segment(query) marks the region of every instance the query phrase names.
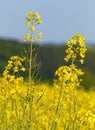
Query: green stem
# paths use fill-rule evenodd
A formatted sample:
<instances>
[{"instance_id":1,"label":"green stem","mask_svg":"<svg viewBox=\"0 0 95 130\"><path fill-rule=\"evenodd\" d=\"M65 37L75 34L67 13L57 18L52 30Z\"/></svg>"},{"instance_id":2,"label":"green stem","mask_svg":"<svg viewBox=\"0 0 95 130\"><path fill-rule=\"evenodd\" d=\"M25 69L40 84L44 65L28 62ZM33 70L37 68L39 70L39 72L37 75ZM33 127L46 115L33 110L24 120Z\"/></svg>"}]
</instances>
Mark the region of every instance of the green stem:
<instances>
[{"instance_id":1,"label":"green stem","mask_svg":"<svg viewBox=\"0 0 95 130\"><path fill-rule=\"evenodd\" d=\"M27 96L29 101L30 90L31 84L31 79L32 67L32 41L30 44L30 49L29 62L29 83L27 91Z\"/></svg>"},{"instance_id":2,"label":"green stem","mask_svg":"<svg viewBox=\"0 0 95 130\"><path fill-rule=\"evenodd\" d=\"M32 41L30 44L30 51L29 64L29 88L31 84L31 75L32 63Z\"/></svg>"},{"instance_id":3,"label":"green stem","mask_svg":"<svg viewBox=\"0 0 95 130\"><path fill-rule=\"evenodd\" d=\"M73 57L71 64L72 66L74 64L74 60L75 60Z\"/></svg>"},{"instance_id":4,"label":"green stem","mask_svg":"<svg viewBox=\"0 0 95 130\"><path fill-rule=\"evenodd\" d=\"M58 102L55 114L58 114L59 110L60 102L62 95L62 85L60 89L60 94L58 100Z\"/></svg>"}]
</instances>

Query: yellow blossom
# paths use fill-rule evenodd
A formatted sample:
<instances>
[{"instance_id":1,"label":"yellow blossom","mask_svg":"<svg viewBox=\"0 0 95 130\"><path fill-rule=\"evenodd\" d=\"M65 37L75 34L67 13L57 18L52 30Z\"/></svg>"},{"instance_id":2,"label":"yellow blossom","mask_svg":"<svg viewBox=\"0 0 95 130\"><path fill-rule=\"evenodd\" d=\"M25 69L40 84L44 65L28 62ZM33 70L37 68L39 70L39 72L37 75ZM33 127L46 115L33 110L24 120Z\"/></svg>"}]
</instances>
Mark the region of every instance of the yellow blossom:
<instances>
[{"instance_id":1,"label":"yellow blossom","mask_svg":"<svg viewBox=\"0 0 95 130\"><path fill-rule=\"evenodd\" d=\"M29 16L25 19L28 21L32 21L33 19L33 11L32 13L31 11L27 13L27 16Z\"/></svg>"},{"instance_id":2,"label":"yellow blossom","mask_svg":"<svg viewBox=\"0 0 95 130\"><path fill-rule=\"evenodd\" d=\"M42 21L38 19L38 21L37 19L38 24L42 24Z\"/></svg>"},{"instance_id":3,"label":"yellow blossom","mask_svg":"<svg viewBox=\"0 0 95 130\"><path fill-rule=\"evenodd\" d=\"M24 40L25 42L29 40L30 38L30 34L26 34L24 38Z\"/></svg>"},{"instance_id":4,"label":"yellow blossom","mask_svg":"<svg viewBox=\"0 0 95 130\"><path fill-rule=\"evenodd\" d=\"M30 31L33 31L31 32L35 31L35 26L32 26L30 29Z\"/></svg>"},{"instance_id":5,"label":"yellow blossom","mask_svg":"<svg viewBox=\"0 0 95 130\"><path fill-rule=\"evenodd\" d=\"M79 59L79 57L83 59L81 60L84 60L86 51L87 51L85 40L85 38L81 35L77 33L77 34L74 35L71 40L68 40L67 43L66 42L68 48L67 48L65 52L66 52L67 55L66 56L64 59L67 63L70 59L73 60L73 63L78 56ZM81 64L82 62L83 64L83 61L79 60Z\"/></svg>"},{"instance_id":6,"label":"yellow blossom","mask_svg":"<svg viewBox=\"0 0 95 130\"><path fill-rule=\"evenodd\" d=\"M26 26L30 26L30 22L26 22Z\"/></svg>"},{"instance_id":7,"label":"yellow blossom","mask_svg":"<svg viewBox=\"0 0 95 130\"><path fill-rule=\"evenodd\" d=\"M42 32L41 32L37 34L37 39L39 42L42 37Z\"/></svg>"}]
</instances>

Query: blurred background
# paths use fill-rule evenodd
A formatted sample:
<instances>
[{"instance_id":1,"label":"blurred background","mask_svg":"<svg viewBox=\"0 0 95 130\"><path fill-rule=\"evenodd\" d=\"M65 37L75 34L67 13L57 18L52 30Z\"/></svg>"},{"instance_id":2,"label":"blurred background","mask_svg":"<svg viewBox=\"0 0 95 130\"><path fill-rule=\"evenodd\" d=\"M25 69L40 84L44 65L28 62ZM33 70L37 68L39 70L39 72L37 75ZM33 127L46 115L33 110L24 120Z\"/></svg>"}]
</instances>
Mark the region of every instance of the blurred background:
<instances>
[{"instance_id":1,"label":"blurred background","mask_svg":"<svg viewBox=\"0 0 95 130\"><path fill-rule=\"evenodd\" d=\"M9 57L13 55L21 55L21 51L23 51L23 39L25 35L28 31L26 27L25 28L25 23L26 13L29 11L38 11L40 15L43 22L44 23L37 28L37 32L43 32L43 36L42 41L39 45L35 44L38 46L41 46L38 59L40 59L41 63L40 72L41 77L41 81L47 81L51 83L52 83L52 79L54 78L54 74L55 70L60 66L65 65L67 64L64 62L65 52L65 44L67 40L71 39L74 34L77 33L81 34L85 37L87 45L88 50L85 61L84 65L80 66L85 72L83 86L85 86L86 91L87 90L91 89L95 89L95 36L95 1L93 0L89 1L85 0L77 0L79 1L74 0L70 1L71 0L59 0L61 1L55 0L47 0L38 0L40 1L32 0L7 0L9 1L4 0L0 0L0 53L0 73L2 74L3 71Z\"/></svg>"}]
</instances>

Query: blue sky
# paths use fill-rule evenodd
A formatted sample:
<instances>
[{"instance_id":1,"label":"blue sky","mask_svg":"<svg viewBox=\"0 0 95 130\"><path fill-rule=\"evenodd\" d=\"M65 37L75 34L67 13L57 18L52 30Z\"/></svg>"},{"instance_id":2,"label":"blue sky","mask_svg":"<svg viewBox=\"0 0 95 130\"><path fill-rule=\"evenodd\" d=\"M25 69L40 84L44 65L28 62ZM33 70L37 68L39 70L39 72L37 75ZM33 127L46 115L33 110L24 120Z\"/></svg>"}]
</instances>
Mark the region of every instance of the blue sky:
<instances>
[{"instance_id":1,"label":"blue sky","mask_svg":"<svg viewBox=\"0 0 95 130\"><path fill-rule=\"evenodd\" d=\"M43 37L42 41L45 42L50 42L61 43L67 40L71 39L71 38L75 33L79 33L83 35L87 39L85 40L91 42L95 43L95 0L50 0L0 0L0 37L5 38L10 38L19 40L23 40L24 35L28 32L28 31L25 26L25 21L26 13L31 10L32 11L38 11L43 21L43 24L38 27L38 31L42 31L43 33Z\"/></svg>"}]
</instances>

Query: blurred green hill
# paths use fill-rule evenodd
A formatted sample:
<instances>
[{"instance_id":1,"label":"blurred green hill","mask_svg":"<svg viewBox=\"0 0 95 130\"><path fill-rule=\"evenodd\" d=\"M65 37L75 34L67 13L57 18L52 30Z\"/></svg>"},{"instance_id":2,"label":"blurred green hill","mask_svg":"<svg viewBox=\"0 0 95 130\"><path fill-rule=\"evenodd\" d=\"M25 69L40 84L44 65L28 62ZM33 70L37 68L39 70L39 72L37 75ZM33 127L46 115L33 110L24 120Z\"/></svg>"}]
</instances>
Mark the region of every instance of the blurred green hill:
<instances>
[{"instance_id":1,"label":"blurred green hill","mask_svg":"<svg viewBox=\"0 0 95 130\"><path fill-rule=\"evenodd\" d=\"M52 44L48 43L50 44L40 45L35 44L34 46L41 46L40 49L38 57L38 61L41 61L41 65L40 70L41 81L47 81L52 82L52 80L54 77L54 73L57 68L63 65L64 65L68 64L64 61L65 53L66 46L63 42L63 45L58 45ZM7 66L7 62L11 55L17 55L22 56L24 53L24 47L29 45L26 45L20 42L12 40L8 40L0 39L0 73L1 75L4 70L6 64ZM83 65L79 66L80 67L84 70L85 74L83 77L84 80L82 84L83 84L88 91L91 88L95 89L95 45L91 45L87 46L88 49L85 61Z\"/></svg>"}]
</instances>

